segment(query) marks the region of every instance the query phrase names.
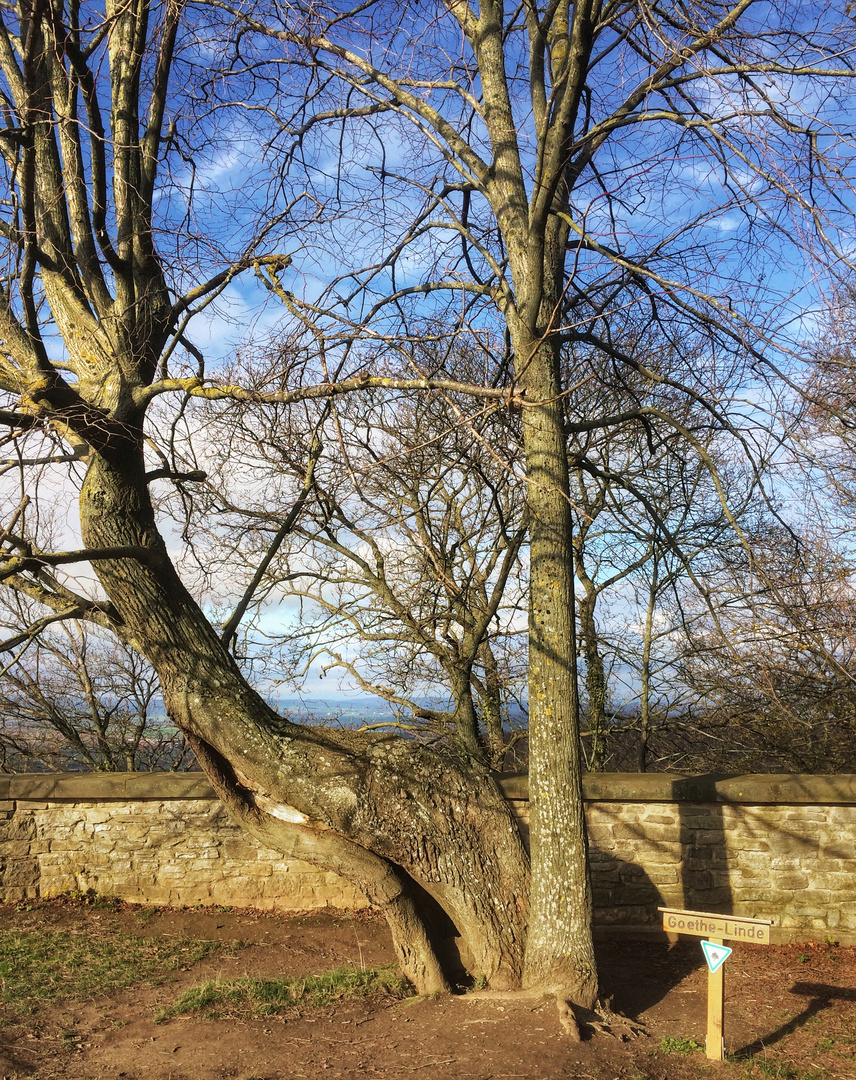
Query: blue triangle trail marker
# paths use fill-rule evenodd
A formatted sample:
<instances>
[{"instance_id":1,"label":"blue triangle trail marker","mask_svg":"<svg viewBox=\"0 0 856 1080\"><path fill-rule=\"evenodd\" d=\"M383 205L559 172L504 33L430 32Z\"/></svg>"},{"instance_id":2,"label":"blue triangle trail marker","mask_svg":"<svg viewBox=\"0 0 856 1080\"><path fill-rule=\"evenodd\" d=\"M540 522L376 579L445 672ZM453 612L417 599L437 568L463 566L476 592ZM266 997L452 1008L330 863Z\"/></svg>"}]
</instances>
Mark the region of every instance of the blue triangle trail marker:
<instances>
[{"instance_id":1,"label":"blue triangle trail marker","mask_svg":"<svg viewBox=\"0 0 856 1080\"><path fill-rule=\"evenodd\" d=\"M711 973L715 973L732 953L732 949L722 944L715 944L711 941L703 940L701 943L707 965Z\"/></svg>"}]
</instances>

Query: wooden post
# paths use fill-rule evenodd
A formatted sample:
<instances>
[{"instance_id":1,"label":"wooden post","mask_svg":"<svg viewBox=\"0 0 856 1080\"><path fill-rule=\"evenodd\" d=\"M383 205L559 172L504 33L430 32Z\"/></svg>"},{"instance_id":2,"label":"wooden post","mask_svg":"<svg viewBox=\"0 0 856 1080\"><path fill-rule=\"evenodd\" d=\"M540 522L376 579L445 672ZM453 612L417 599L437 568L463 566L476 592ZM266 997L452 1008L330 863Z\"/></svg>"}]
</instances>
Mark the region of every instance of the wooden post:
<instances>
[{"instance_id":1,"label":"wooden post","mask_svg":"<svg viewBox=\"0 0 856 1080\"><path fill-rule=\"evenodd\" d=\"M724 961L732 950L726 949L711 958L704 946L708 943L722 949L725 940L738 940L759 944L771 944L771 920L659 907L663 915L663 929L669 934L687 934L708 938L702 945L708 964L708 1000L706 1053L709 1060L720 1061L724 1060ZM711 971L711 962L718 965L716 971Z\"/></svg>"},{"instance_id":2,"label":"wooden post","mask_svg":"<svg viewBox=\"0 0 856 1080\"><path fill-rule=\"evenodd\" d=\"M708 971L708 995L706 1055L709 1060L722 1061L724 1056L724 963L719 965L716 971ZM725 939L714 937L708 939L715 945L723 945Z\"/></svg>"}]
</instances>

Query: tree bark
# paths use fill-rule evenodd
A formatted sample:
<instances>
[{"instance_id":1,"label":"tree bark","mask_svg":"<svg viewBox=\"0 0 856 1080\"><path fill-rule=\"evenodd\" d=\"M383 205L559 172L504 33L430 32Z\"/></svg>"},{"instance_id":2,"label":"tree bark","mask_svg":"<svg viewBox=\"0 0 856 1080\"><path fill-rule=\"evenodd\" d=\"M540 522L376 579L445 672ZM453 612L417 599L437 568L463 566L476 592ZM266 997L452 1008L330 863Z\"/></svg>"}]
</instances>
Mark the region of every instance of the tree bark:
<instances>
[{"instance_id":1,"label":"tree bark","mask_svg":"<svg viewBox=\"0 0 856 1080\"><path fill-rule=\"evenodd\" d=\"M522 355L530 358L523 372L528 397L544 403L524 410L523 421L530 517L529 710L529 771L532 850L531 918L526 948L524 985L555 991L560 998L588 1008L596 1004L598 989L591 933L592 902L587 863L587 838L584 813L579 736L574 615L574 566L567 452L555 357L549 344L524 343Z\"/></svg>"},{"instance_id":2,"label":"tree bark","mask_svg":"<svg viewBox=\"0 0 856 1080\"><path fill-rule=\"evenodd\" d=\"M364 889L386 915L404 968L421 992L433 992L446 983L411 880L446 912L472 954L475 971L499 988L519 985L526 916L528 865L515 820L495 781L437 752L397 737L308 729L279 718L247 682L176 574L156 525L145 482L139 432L132 453L127 425L123 450L92 453L80 499L83 540L90 547L117 545L141 548L141 559L98 560L98 577L121 616L123 635L146 655L158 673L168 714L192 743L230 811L255 834L280 850L345 874Z\"/></svg>"},{"instance_id":3,"label":"tree bark","mask_svg":"<svg viewBox=\"0 0 856 1080\"><path fill-rule=\"evenodd\" d=\"M589 585L594 584L584 580L585 595L581 597L578 607L580 632L586 665L585 679L587 704L587 723L590 737L589 772L600 772L604 769L606 757L608 733L606 714L607 683L594 614L597 594Z\"/></svg>"},{"instance_id":4,"label":"tree bark","mask_svg":"<svg viewBox=\"0 0 856 1080\"><path fill-rule=\"evenodd\" d=\"M650 696L651 652L653 632L653 618L659 583L658 574L659 567L656 552L653 560L645 618L643 636L643 646L640 676L640 734L637 760L638 772L645 772L647 768L648 748L650 729Z\"/></svg>"}]
</instances>

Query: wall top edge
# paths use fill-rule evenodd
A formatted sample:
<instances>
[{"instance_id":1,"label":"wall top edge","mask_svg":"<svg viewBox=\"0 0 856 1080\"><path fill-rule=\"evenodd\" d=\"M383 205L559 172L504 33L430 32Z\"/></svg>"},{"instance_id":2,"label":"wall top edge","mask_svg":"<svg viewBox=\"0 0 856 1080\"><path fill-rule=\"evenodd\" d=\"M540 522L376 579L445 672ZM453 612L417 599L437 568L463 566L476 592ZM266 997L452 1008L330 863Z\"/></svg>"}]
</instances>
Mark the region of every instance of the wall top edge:
<instances>
[{"instance_id":1,"label":"wall top edge","mask_svg":"<svg viewBox=\"0 0 856 1080\"><path fill-rule=\"evenodd\" d=\"M856 774L754 774L732 775L719 774L633 773L600 773L584 775L583 780L584 798L592 802L666 802L795 805L856 805ZM529 798L528 775L522 774L499 780L508 799L525 800Z\"/></svg>"},{"instance_id":2,"label":"wall top edge","mask_svg":"<svg viewBox=\"0 0 856 1080\"><path fill-rule=\"evenodd\" d=\"M215 799L216 795L207 777L200 773L139 773L65 773L23 774L0 776L0 799L44 801L147 801L181 799Z\"/></svg>"},{"instance_id":3,"label":"wall top edge","mask_svg":"<svg viewBox=\"0 0 856 1080\"><path fill-rule=\"evenodd\" d=\"M663 773L603 773L586 775L583 779L584 797L591 802L672 802L761 804L856 805L856 774L805 775L795 774L751 774L731 776L716 774L691 775ZM215 794L206 777L199 773L54 773L0 775L0 800L65 801L134 801L188 799L215 799ZM500 785L508 799L526 801L529 797L528 775L520 774L500 777Z\"/></svg>"}]
</instances>

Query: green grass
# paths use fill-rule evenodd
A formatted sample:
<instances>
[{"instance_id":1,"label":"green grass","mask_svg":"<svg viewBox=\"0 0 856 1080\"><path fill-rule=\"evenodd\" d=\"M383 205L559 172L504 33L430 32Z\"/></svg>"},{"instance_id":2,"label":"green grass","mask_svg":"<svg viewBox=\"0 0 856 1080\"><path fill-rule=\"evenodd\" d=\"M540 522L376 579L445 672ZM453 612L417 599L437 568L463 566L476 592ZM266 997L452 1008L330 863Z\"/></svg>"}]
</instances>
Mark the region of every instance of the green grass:
<instances>
[{"instance_id":1,"label":"green grass","mask_svg":"<svg viewBox=\"0 0 856 1080\"><path fill-rule=\"evenodd\" d=\"M379 994L400 1000L413 994L412 987L393 967L374 970L340 969L316 976L288 979L261 979L246 977L228 981L210 981L187 990L172 1006L159 1011L155 1020L161 1022L176 1016L200 1012L213 1019L227 1013L255 1016L276 1014L296 1006L321 1007L343 999Z\"/></svg>"},{"instance_id":2,"label":"green grass","mask_svg":"<svg viewBox=\"0 0 856 1080\"><path fill-rule=\"evenodd\" d=\"M660 1046L661 1051L667 1054L680 1054L687 1055L704 1049L702 1045L692 1038L674 1037L668 1036L661 1039Z\"/></svg>"},{"instance_id":3,"label":"green grass","mask_svg":"<svg viewBox=\"0 0 856 1080\"><path fill-rule=\"evenodd\" d=\"M34 1012L39 1005L98 996L145 981L157 981L168 972L190 966L224 947L220 942L195 940L143 938L99 928L98 932L39 931L0 931L0 1001L22 1014Z\"/></svg>"},{"instance_id":4,"label":"green grass","mask_svg":"<svg viewBox=\"0 0 856 1080\"><path fill-rule=\"evenodd\" d=\"M825 1069L819 1069L813 1068L806 1070L789 1061L779 1060L770 1060L760 1055L754 1055L747 1058L737 1058L731 1059L743 1065L743 1075L749 1080L823 1080L828 1075Z\"/></svg>"}]
</instances>

